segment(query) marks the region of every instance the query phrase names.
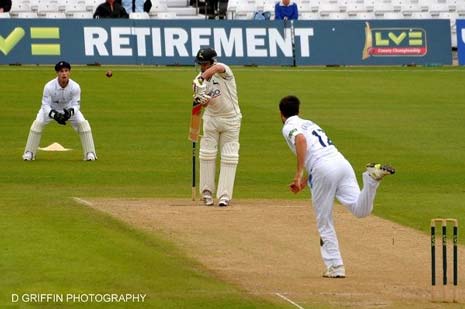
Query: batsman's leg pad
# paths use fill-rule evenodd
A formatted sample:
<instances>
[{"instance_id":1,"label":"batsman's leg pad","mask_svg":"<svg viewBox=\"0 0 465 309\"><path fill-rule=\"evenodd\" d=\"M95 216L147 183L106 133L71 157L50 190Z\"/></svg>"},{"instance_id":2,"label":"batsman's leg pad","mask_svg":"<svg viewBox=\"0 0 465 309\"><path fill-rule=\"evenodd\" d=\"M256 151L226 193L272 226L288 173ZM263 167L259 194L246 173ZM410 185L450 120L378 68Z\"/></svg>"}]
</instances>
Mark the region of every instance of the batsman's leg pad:
<instances>
[{"instance_id":1,"label":"batsman's leg pad","mask_svg":"<svg viewBox=\"0 0 465 309\"><path fill-rule=\"evenodd\" d=\"M30 130L27 141L24 153L29 152L33 153L32 154L32 159L35 159L36 153L39 146L43 129L45 125L45 123L40 122L36 120L31 124Z\"/></svg>"},{"instance_id":2,"label":"batsman's leg pad","mask_svg":"<svg viewBox=\"0 0 465 309\"><path fill-rule=\"evenodd\" d=\"M216 166L217 146L217 142L212 138L206 137L202 137L200 144L199 156L200 166L200 180L199 189L201 194L205 190L209 190L212 194L215 190L215 178Z\"/></svg>"},{"instance_id":3,"label":"batsman's leg pad","mask_svg":"<svg viewBox=\"0 0 465 309\"><path fill-rule=\"evenodd\" d=\"M97 158L94 143L90 125L88 121L86 119L85 121L79 122L78 125L78 132L80 137L83 150L84 158L84 160L87 160L87 154L90 153L94 154L95 158Z\"/></svg>"},{"instance_id":4,"label":"batsman's leg pad","mask_svg":"<svg viewBox=\"0 0 465 309\"><path fill-rule=\"evenodd\" d=\"M232 199L236 171L237 165L239 161L239 152L240 144L237 142L229 142L224 144L222 149L221 156L221 167L220 171L218 187L217 196L219 198L226 196L229 200Z\"/></svg>"}]
</instances>

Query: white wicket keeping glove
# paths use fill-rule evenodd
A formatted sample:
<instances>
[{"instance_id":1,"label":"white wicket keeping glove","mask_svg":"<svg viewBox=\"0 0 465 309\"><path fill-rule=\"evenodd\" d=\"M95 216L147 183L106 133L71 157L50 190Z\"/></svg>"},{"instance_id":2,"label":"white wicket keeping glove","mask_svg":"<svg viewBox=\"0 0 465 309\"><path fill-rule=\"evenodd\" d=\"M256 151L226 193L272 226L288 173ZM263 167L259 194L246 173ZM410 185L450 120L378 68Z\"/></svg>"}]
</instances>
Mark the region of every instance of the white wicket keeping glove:
<instances>
[{"instance_id":1,"label":"white wicket keeping glove","mask_svg":"<svg viewBox=\"0 0 465 309\"><path fill-rule=\"evenodd\" d=\"M207 105L209 102L211 98L212 97L204 93L201 94L197 95L194 95L194 101L197 103L201 104L203 106Z\"/></svg>"}]
</instances>

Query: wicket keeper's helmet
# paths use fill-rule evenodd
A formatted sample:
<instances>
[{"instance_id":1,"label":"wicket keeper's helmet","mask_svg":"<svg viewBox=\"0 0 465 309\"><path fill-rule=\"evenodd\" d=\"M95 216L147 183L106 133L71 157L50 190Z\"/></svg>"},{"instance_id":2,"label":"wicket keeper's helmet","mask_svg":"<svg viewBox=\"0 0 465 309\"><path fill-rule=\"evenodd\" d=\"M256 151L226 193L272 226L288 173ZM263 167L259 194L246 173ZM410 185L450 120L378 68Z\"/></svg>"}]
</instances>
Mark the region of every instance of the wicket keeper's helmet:
<instances>
[{"instance_id":1,"label":"wicket keeper's helmet","mask_svg":"<svg viewBox=\"0 0 465 309\"><path fill-rule=\"evenodd\" d=\"M217 61L216 60L217 55L216 51L212 48L208 48L203 48L198 51L195 60L195 62L199 64L204 64L208 63L212 64Z\"/></svg>"}]
</instances>

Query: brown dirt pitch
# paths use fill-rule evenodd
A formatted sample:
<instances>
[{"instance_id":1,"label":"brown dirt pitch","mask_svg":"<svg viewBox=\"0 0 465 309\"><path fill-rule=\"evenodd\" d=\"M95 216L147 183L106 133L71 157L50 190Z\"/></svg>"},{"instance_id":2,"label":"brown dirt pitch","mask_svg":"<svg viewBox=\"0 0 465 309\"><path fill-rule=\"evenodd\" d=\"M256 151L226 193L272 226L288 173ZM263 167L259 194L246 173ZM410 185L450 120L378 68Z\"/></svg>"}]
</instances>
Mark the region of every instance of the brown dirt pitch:
<instances>
[{"instance_id":1,"label":"brown dirt pitch","mask_svg":"<svg viewBox=\"0 0 465 309\"><path fill-rule=\"evenodd\" d=\"M430 235L372 216L358 220L340 205L335 206L334 214L335 224L346 269L347 279L327 279L320 277L324 267L320 257L319 242L313 211L308 201L262 200L236 200L229 208L205 207L200 202L178 199L94 199L89 203L93 207L140 229L159 234L175 242L189 256L197 260L218 277L236 285L246 292L278 302L286 303L293 308L465 308L465 288L460 285L460 280L464 275L465 249L459 246L459 284L457 291L458 304L431 303ZM434 297L442 297L441 243L437 238L437 281L439 285ZM446 298L452 299L452 287L447 293ZM449 257L452 257L452 247L449 243ZM453 279L449 262L449 280Z\"/></svg>"}]
</instances>

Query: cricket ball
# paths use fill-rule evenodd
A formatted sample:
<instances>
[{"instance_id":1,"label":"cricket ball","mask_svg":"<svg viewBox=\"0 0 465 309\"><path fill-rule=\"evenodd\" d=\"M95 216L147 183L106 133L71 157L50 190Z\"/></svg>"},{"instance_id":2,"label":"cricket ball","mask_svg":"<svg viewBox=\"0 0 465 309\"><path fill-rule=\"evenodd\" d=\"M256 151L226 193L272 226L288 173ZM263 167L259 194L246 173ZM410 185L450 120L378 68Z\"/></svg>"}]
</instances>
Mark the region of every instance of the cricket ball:
<instances>
[{"instance_id":1,"label":"cricket ball","mask_svg":"<svg viewBox=\"0 0 465 309\"><path fill-rule=\"evenodd\" d=\"M111 70L108 70L106 73L106 77L110 78L110 76L111 78L113 74Z\"/></svg>"}]
</instances>

